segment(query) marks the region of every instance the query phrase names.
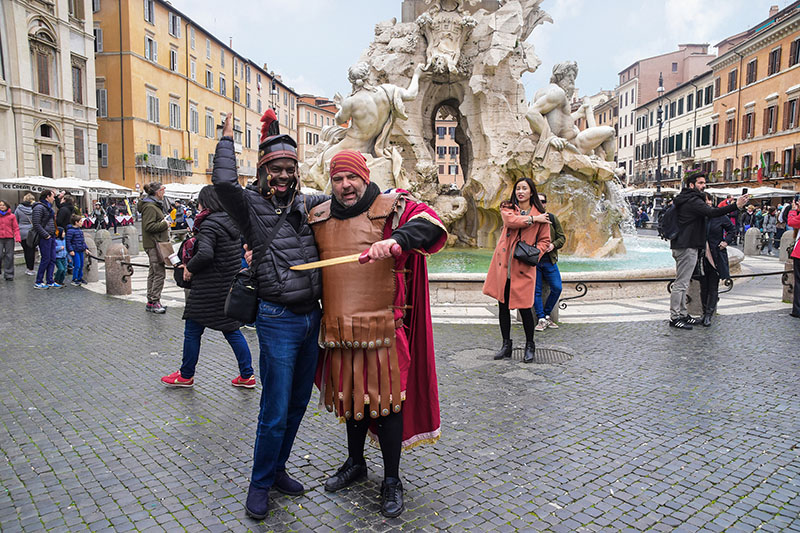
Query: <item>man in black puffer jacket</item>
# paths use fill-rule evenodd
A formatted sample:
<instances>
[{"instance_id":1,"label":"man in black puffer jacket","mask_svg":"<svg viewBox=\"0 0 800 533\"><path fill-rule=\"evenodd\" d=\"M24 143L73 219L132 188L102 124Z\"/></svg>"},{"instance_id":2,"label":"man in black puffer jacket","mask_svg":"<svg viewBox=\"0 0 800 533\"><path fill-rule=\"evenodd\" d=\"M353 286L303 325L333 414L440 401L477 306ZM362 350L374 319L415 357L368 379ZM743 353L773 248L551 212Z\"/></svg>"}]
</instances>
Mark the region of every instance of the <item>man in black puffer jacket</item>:
<instances>
[{"instance_id":1,"label":"man in black puffer jacket","mask_svg":"<svg viewBox=\"0 0 800 533\"><path fill-rule=\"evenodd\" d=\"M686 295L698 258L698 250L704 249L706 238L706 219L723 215L743 208L749 199L749 195L740 196L735 202L720 208L713 208L707 205L703 193L706 186L706 175L702 172L687 172L684 187L674 200L674 204L677 210L679 231L678 237L670 241L673 257L676 262L676 278L672 286L670 301L670 326L682 329L692 329L692 325L701 321L689 315L686 308Z\"/></svg>"},{"instance_id":2,"label":"man in black puffer jacket","mask_svg":"<svg viewBox=\"0 0 800 533\"><path fill-rule=\"evenodd\" d=\"M253 470L245 508L252 518L263 519L268 513L269 491L272 486L285 494L298 495L304 492L303 486L286 473L286 464L301 420L310 399L317 361L320 318L321 276L318 270L291 271L290 266L318 260L318 253L308 219L308 211L330 198L326 196L306 197L299 192L296 142L287 135L280 135L275 113L271 109L264 113L258 165L258 190L244 189L238 183L230 114L226 119L222 137L217 146L212 179L223 207L240 228L256 263L259 303L256 326L260 347L259 367L262 386L262 396L255 445ZM273 232L277 232L269 248L266 242Z\"/></svg>"}]
</instances>

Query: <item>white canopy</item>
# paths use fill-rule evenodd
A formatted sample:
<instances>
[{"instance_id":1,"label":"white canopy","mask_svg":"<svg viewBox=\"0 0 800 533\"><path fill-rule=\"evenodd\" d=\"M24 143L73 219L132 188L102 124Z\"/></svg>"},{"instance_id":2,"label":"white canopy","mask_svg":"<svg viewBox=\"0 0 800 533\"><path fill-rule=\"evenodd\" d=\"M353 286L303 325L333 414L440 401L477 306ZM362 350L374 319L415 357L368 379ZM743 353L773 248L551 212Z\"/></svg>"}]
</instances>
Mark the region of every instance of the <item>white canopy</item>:
<instances>
[{"instance_id":1,"label":"white canopy","mask_svg":"<svg viewBox=\"0 0 800 533\"><path fill-rule=\"evenodd\" d=\"M656 192L657 188L636 188L634 189L624 189L622 194L626 197L652 197ZM661 194L675 194L679 192L679 190L674 188L668 187L661 187Z\"/></svg>"},{"instance_id":2,"label":"white canopy","mask_svg":"<svg viewBox=\"0 0 800 533\"><path fill-rule=\"evenodd\" d=\"M86 180L70 177L55 179L42 176L27 176L23 177L0 179L0 189L40 192L46 189L52 189L57 191L64 190L75 196L83 196L88 192L100 196L115 196L124 197L137 195L132 189L103 180Z\"/></svg>"},{"instance_id":3,"label":"white canopy","mask_svg":"<svg viewBox=\"0 0 800 533\"><path fill-rule=\"evenodd\" d=\"M796 194L797 192L793 190L781 189L773 187L769 187L763 186L750 189L748 191L752 198L763 198L790 197ZM742 194L742 187L721 187L717 188L707 188L705 191L716 197L723 197L730 195L733 197L737 197Z\"/></svg>"},{"instance_id":4,"label":"white canopy","mask_svg":"<svg viewBox=\"0 0 800 533\"><path fill-rule=\"evenodd\" d=\"M165 185L165 197L172 199L192 200L196 199L201 189L207 185L205 184L190 184L170 183Z\"/></svg>"}]
</instances>

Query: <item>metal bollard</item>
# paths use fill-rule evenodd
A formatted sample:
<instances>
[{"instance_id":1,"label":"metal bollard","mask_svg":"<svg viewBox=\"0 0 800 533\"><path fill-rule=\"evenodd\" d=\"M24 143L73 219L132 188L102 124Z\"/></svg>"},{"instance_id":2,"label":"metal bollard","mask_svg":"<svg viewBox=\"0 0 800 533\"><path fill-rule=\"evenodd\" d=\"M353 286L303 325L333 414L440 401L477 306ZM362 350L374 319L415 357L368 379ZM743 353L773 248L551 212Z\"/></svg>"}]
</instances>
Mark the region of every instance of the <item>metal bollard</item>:
<instances>
[{"instance_id":1,"label":"metal bollard","mask_svg":"<svg viewBox=\"0 0 800 533\"><path fill-rule=\"evenodd\" d=\"M91 257L89 256L99 257L96 244L92 237L85 237L85 241L87 247L85 259L84 278L87 282L97 282L99 279L99 262Z\"/></svg>"},{"instance_id":2,"label":"metal bollard","mask_svg":"<svg viewBox=\"0 0 800 533\"><path fill-rule=\"evenodd\" d=\"M131 225L122 227L122 235L123 237L122 242L127 248L129 254L133 257L139 256L139 237L135 226Z\"/></svg>"},{"instance_id":3,"label":"metal bollard","mask_svg":"<svg viewBox=\"0 0 800 533\"><path fill-rule=\"evenodd\" d=\"M98 257L105 259L106 252L112 243L111 233L107 230L101 229L96 231L94 239L97 247Z\"/></svg>"},{"instance_id":4,"label":"metal bollard","mask_svg":"<svg viewBox=\"0 0 800 533\"><path fill-rule=\"evenodd\" d=\"M130 256L125 246L121 244L113 244L109 248L105 257L105 270L106 294L111 295L130 295L132 291L131 284L131 277L133 270L131 266L121 264L130 262Z\"/></svg>"}]
</instances>

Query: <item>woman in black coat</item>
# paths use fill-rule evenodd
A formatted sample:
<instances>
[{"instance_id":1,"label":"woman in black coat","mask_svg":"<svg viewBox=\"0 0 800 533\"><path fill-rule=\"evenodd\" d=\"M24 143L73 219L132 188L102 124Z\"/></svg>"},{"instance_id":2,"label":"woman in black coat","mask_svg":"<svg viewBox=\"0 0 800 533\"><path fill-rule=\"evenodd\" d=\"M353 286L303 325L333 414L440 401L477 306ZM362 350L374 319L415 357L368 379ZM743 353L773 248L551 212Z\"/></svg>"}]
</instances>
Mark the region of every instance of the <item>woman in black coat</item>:
<instances>
[{"instance_id":1,"label":"woman in black coat","mask_svg":"<svg viewBox=\"0 0 800 533\"><path fill-rule=\"evenodd\" d=\"M199 193L198 201L201 211L196 218L193 232L196 238L193 255L186 265L182 265L184 280L191 283L183 317L185 321L183 357L181 369L161 379L166 385L180 387L191 387L199 354L201 337L206 327L221 331L232 348L237 359L241 375L232 380L232 386L254 388L256 384L249 347L240 329L241 323L227 317L224 312L225 302L232 280L241 267L241 255L240 234L232 219L223 211L213 186L205 186Z\"/></svg>"},{"instance_id":2,"label":"woman in black coat","mask_svg":"<svg viewBox=\"0 0 800 533\"><path fill-rule=\"evenodd\" d=\"M729 244L733 244L736 237L735 227L727 214L707 219L706 226L706 242L703 259L703 275L700 280L701 288L701 300L703 308L703 315L702 324L707 327L711 325L711 317L715 314L719 298L718 289L720 279L726 279L730 277L728 257L726 249ZM704 193L706 203L713 207L712 196L708 193Z\"/></svg>"}]
</instances>

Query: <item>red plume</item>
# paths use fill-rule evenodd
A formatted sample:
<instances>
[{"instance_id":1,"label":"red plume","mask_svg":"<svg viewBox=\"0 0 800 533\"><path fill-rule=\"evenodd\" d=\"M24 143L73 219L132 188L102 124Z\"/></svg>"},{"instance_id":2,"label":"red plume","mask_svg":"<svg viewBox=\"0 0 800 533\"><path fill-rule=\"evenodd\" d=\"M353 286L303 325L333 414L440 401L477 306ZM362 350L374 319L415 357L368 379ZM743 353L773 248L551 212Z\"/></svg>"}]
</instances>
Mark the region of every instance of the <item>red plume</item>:
<instances>
[{"instance_id":1,"label":"red plume","mask_svg":"<svg viewBox=\"0 0 800 533\"><path fill-rule=\"evenodd\" d=\"M279 134L277 116L274 110L270 108L265 112L260 120L262 122L260 143L262 143L270 136Z\"/></svg>"}]
</instances>

